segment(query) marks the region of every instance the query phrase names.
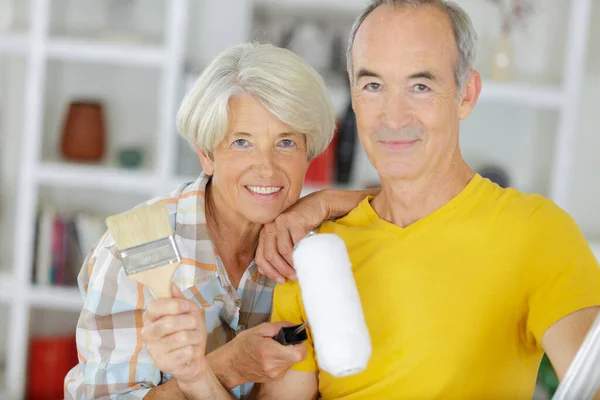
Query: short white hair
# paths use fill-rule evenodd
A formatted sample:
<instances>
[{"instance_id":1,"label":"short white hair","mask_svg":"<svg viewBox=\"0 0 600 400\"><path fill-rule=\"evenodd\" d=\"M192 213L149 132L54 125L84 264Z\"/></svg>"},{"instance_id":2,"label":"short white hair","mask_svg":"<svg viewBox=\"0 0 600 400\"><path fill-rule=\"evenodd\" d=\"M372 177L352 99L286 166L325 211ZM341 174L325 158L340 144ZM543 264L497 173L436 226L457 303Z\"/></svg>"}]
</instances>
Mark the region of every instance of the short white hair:
<instances>
[{"instance_id":1,"label":"short white hair","mask_svg":"<svg viewBox=\"0 0 600 400\"><path fill-rule=\"evenodd\" d=\"M251 94L273 115L296 131L306 136L308 156L310 160L325 150L333 138L335 126L335 111L328 91L322 77L305 61L289 50L264 43L245 43L228 48L217 56L203 71L183 100L177 116L177 127L180 134L193 146L197 146L210 155L222 141L228 132L228 108L230 99L238 95Z\"/></svg>"}]
</instances>

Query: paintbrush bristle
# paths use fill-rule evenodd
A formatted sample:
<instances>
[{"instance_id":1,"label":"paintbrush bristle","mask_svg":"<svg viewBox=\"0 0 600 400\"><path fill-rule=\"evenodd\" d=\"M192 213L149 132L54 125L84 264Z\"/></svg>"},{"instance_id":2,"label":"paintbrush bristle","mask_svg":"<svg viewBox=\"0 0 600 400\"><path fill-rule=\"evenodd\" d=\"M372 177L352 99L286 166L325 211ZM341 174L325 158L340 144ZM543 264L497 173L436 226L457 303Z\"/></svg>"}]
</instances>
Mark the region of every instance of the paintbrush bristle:
<instances>
[{"instance_id":1,"label":"paintbrush bristle","mask_svg":"<svg viewBox=\"0 0 600 400\"><path fill-rule=\"evenodd\" d=\"M124 213L108 217L106 220L107 225L115 241L116 245L119 250L123 250L170 236L173 232L169 218L166 203L157 202L151 205L140 207Z\"/></svg>"}]
</instances>

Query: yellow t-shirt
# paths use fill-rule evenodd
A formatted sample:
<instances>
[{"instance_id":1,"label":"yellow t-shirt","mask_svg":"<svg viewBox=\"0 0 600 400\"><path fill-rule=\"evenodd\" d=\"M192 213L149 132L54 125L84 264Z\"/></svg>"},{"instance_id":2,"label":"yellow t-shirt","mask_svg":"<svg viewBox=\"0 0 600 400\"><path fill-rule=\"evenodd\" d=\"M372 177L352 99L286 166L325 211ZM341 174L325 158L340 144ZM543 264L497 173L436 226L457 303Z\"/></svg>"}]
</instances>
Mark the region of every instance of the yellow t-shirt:
<instances>
[{"instance_id":1,"label":"yellow t-shirt","mask_svg":"<svg viewBox=\"0 0 600 400\"><path fill-rule=\"evenodd\" d=\"M543 350L540 342L547 328L562 317L578 309L600 304L600 268L590 248L573 220L552 202L538 195L526 195L512 189L503 189L477 174L465 189L448 203L428 216L405 228L381 220L371 206L369 197L344 218L323 225L320 232L337 234L346 242L372 342L373 353L366 370L355 376L336 378L319 370L319 389L324 399L531 399ZM272 321L299 323L306 321L297 282L275 287ZM309 337L309 357L295 366L296 371L318 371L317 359Z\"/></svg>"}]
</instances>

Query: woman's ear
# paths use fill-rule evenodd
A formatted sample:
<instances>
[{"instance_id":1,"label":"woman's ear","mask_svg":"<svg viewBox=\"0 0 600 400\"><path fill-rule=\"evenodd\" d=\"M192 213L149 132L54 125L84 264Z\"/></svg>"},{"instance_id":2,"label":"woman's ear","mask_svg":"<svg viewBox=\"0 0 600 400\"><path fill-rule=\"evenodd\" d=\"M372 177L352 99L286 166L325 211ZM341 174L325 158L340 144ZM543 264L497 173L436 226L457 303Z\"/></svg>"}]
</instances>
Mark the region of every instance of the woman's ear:
<instances>
[{"instance_id":1,"label":"woman's ear","mask_svg":"<svg viewBox=\"0 0 600 400\"><path fill-rule=\"evenodd\" d=\"M211 156L206 151L202 149L197 145L195 147L201 164L204 172L206 174L212 176L214 172L214 161L213 161Z\"/></svg>"}]
</instances>

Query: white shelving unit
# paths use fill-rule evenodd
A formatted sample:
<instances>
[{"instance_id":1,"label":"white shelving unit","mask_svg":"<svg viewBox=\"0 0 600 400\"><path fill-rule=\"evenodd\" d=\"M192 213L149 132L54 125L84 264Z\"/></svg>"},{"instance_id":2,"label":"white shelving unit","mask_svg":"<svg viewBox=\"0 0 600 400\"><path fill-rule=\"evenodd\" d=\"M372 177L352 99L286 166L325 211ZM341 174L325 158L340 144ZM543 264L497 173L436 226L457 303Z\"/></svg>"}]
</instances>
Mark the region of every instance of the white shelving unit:
<instances>
[{"instance_id":1,"label":"white shelving unit","mask_svg":"<svg viewBox=\"0 0 600 400\"><path fill-rule=\"evenodd\" d=\"M8 34L0 37L0 55L5 54L25 54L27 50L28 36L21 34Z\"/></svg>"},{"instance_id":2,"label":"white shelving unit","mask_svg":"<svg viewBox=\"0 0 600 400\"><path fill-rule=\"evenodd\" d=\"M491 102L499 103L503 102L508 104L526 106L537 108L546 108L560 110L566 105L563 90L558 88L527 84L516 84L514 83L502 84L484 81L479 101L484 103Z\"/></svg>"},{"instance_id":3,"label":"white shelving unit","mask_svg":"<svg viewBox=\"0 0 600 400\"><path fill-rule=\"evenodd\" d=\"M167 55L167 50L160 46L124 44L100 43L87 39L66 39L54 38L49 41L47 49L47 58L64 61L73 61L121 65L134 66L159 67L168 62Z\"/></svg>"},{"instance_id":4,"label":"white shelving unit","mask_svg":"<svg viewBox=\"0 0 600 400\"><path fill-rule=\"evenodd\" d=\"M26 80L21 138L22 142L19 173L18 208L16 218L14 259L19 261L6 273L0 274L0 303L10 304L10 327L5 378L0 375L0 398L22 399L26 383L27 341L31 308L39 308L78 312L82 302L77 288L41 287L31 284L36 212L41 187L51 187L113 191L139 195L147 198L162 193L177 184L193 180L194 176L180 175L176 168L177 142L174 130L175 113L180 100L190 4L189 0L167 0L163 45L140 45L99 42L88 39L53 37L49 31L50 8L52 0L30 0L29 32L0 36L0 57L16 55L26 58ZM42 161L41 152L44 134L43 119L48 64L50 60L156 69L160 72L157 106L158 119L153 168L149 170L131 171L109 166L72 164L55 161ZM565 207L571 173L574 134L577 128L579 104L588 40L589 18L592 0L572 0L563 81L560 86L553 87L484 81L481 102L504 103L538 109L549 109L558 113L559 119L552 175L551 196L559 205ZM250 38L251 0L203 0L206 24L201 21L198 25L204 39L204 59L213 58L215 51ZM362 0L254 0L254 5L313 10L341 9L356 14L368 1ZM212 13L226 14L227 27L216 24ZM320 188L306 187L303 194ZM600 259L600 244L594 249Z\"/></svg>"},{"instance_id":5,"label":"white shelving unit","mask_svg":"<svg viewBox=\"0 0 600 400\"><path fill-rule=\"evenodd\" d=\"M87 39L52 37L48 29L49 25L51 0L31 0L30 29L27 35L0 35L0 55L24 55L27 60L25 99L23 119L21 160L18 193L19 199L14 256L20 262L11 269L12 273L0 275L0 302L9 303L11 308L6 377L2 377L7 387L0 387L0 393L7 393L1 398L20 399L24 397L26 381L27 349L30 311L34 308L77 312L81 310L82 300L77 288L55 287L42 287L31 284L33 247L38 196L41 186L52 187L120 191L139 194L149 197L162 193L174 176L173 162L175 158L174 119L180 96L180 83L184 68L184 45L187 33L188 0L166 0L164 45L152 45L95 41ZM44 133L43 125L46 72L50 60L130 67L153 68L160 71L160 78L157 103L158 122L155 145L161 152L152 170L139 172L110 167L41 161L41 149Z\"/></svg>"},{"instance_id":6,"label":"white shelving unit","mask_svg":"<svg viewBox=\"0 0 600 400\"><path fill-rule=\"evenodd\" d=\"M149 195L156 192L156 184L158 176L154 173L150 172L139 172L123 170L117 167L109 167L69 164L54 162L45 162L39 164L36 170L36 177L39 184L50 185L61 185L74 188L116 190L145 194Z\"/></svg>"}]
</instances>

